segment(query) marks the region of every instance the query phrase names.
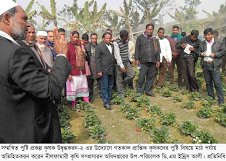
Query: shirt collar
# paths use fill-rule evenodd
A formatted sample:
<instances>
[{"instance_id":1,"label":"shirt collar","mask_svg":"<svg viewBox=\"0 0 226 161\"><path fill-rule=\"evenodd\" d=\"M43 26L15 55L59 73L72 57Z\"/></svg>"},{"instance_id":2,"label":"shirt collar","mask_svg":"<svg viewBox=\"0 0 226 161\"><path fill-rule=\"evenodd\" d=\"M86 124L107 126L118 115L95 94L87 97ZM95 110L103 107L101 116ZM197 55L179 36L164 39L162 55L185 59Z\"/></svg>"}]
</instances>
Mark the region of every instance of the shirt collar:
<instances>
[{"instance_id":1,"label":"shirt collar","mask_svg":"<svg viewBox=\"0 0 226 161\"><path fill-rule=\"evenodd\" d=\"M211 42L208 42L206 39L206 44L213 44L214 42L214 38L212 38Z\"/></svg>"},{"instance_id":2,"label":"shirt collar","mask_svg":"<svg viewBox=\"0 0 226 161\"><path fill-rule=\"evenodd\" d=\"M3 31L0 30L0 36L1 36L9 40L13 43L19 46L20 46L13 38Z\"/></svg>"}]
</instances>

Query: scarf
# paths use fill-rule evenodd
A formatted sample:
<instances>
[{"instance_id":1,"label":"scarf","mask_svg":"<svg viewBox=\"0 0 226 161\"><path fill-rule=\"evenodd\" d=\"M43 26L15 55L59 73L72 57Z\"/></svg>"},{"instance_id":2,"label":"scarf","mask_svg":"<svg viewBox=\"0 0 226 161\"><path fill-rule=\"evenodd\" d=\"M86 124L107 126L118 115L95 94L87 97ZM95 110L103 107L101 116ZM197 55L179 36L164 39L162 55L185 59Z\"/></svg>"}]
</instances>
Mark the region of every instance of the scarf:
<instances>
[{"instance_id":1,"label":"scarf","mask_svg":"<svg viewBox=\"0 0 226 161\"><path fill-rule=\"evenodd\" d=\"M80 40L78 41L74 41L72 33L74 32L75 31L71 32L70 38L70 42L72 43L75 48L76 60L76 69L79 70L84 70L85 68L85 60L84 56L85 54L83 50L84 50L84 46L82 45Z\"/></svg>"},{"instance_id":2,"label":"scarf","mask_svg":"<svg viewBox=\"0 0 226 161\"><path fill-rule=\"evenodd\" d=\"M178 41L182 38L183 38L179 32L177 35L176 35L172 33L171 36Z\"/></svg>"},{"instance_id":3,"label":"scarf","mask_svg":"<svg viewBox=\"0 0 226 161\"><path fill-rule=\"evenodd\" d=\"M56 52L54 50L54 44L49 42L48 39L46 44L51 47L52 53L54 58L56 58Z\"/></svg>"},{"instance_id":4,"label":"scarf","mask_svg":"<svg viewBox=\"0 0 226 161\"><path fill-rule=\"evenodd\" d=\"M153 33L152 35L148 35L146 31L142 34L149 40L151 40L153 37Z\"/></svg>"}]
</instances>

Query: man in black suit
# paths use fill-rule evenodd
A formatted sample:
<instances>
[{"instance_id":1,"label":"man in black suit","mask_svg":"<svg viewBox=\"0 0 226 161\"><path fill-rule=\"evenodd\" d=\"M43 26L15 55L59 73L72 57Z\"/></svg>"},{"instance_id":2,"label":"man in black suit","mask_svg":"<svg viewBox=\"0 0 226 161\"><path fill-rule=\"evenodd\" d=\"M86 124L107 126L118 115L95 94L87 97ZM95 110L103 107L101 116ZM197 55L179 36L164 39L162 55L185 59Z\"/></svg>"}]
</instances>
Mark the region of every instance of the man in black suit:
<instances>
[{"instance_id":1,"label":"man in black suit","mask_svg":"<svg viewBox=\"0 0 226 161\"><path fill-rule=\"evenodd\" d=\"M98 35L96 33L92 33L90 37L91 37L90 40L91 38L91 43L90 43L85 46L85 50L86 50L88 64L90 68L91 74L90 76L87 76L89 91L89 99L91 103L93 101L94 89L94 81L96 78L99 93L101 96L101 81L100 77L97 72L96 69L95 54L96 46L98 45L97 43Z\"/></svg>"},{"instance_id":2,"label":"man in black suit","mask_svg":"<svg viewBox=\"0 0 226 161\"><path fill-rule=\"evenodd\" d=\"M96 53L95 57L96 61L96 67L98 75L101 77L101 83L102 99L104 103L104 107L108 110L112 110L112 108L110 105L110 101L112 93L112 88L114 84L114 74L113 69L116 63L114 56L114 46L110 43L112 38L112 35L109 33L104 33L103 36L103 42L96 47Z\"/></svg>"},{"instance_id":3,"label":"man in black suit","mask_svg":"<svg viewBox=\"0 0 226 161\"><path fill-rule=\"evenodd\" d=\"M0 49L1 53L0 66L0 103L0 142L5 143L57 143L62 142L61 134L58 115L56 110L56 106L52 101L60 99L62 90L72 68L72 65L66 60L67 46L67 41L61 39L56 27L54 30L54 49L57 53L57 57L54 65L50 73L44 69L40 62L37 58L36 55L26 48L19 45L14 39L17 38L23 38L26 34L27 16L23 9L15 3L11 1L7 1L7 5L12 4L11 6L3 11L0 8Z\"/></svg>"}]
</instances>

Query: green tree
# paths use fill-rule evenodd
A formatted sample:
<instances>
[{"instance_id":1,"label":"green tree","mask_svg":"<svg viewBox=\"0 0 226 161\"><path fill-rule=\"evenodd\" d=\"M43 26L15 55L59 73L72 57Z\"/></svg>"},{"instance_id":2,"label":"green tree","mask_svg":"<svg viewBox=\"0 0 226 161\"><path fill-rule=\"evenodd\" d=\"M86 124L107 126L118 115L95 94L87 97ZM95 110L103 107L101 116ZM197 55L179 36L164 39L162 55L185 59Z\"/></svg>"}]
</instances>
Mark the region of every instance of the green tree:
<instances>
[{"instance_id":1,"label":"green tree","mask_svg":"<svg viewBox=\"0 0 226 161\"><path fill-rule=\"evenodd\" d=\"M37 11L35 10L31 11L32 8L34 4L35 0L31 0L27 7L26 6L25 13L27 14L28 18L33 24L37 24L36 21L33 20L33 18L37 13ZM16 2L16 0L14 0L12 1Z\"/></svg>"},{"instance_id":2,"label":"green tree","mask_svg":"<svg viewBox=\"0 0 226 161\"><path fill-rule=\"evenodd\" d=\"M102 6L100 10L98 12L97 1L91 0L90 2L86 1L84 5L84 8L80 9L77 4L77 0L74 0L74 1L72 6L65 5L63 10L60 12L63 16L64 15L73 20L66 23L65 27L73 29L79 29L79 28L84 30L84 32L96 32L94 31L98 28L103 28L107 26L107 25L104 20L103 15L105 13L107 4L106 3ZM93 10L91 12L90 9L92 6Z\"/></svg>"},{"instance_id":3,"label":"green tree","mask_svg":"<svg viewBox=\"0 0 226 161\"><path fill-rule=\"evenodd\" d=\"M44 5L42 5L38 2L35 2L38 4L42 11L41 10L38 14L44 18L44 19L48 20L48 24L51 22L53 22L55 26L57 26L59 18L57 18L57 14L56 1L54 0L50 0L50 3L51 13L46 9Z\"/></svg>"},{"instance_id":4,"label":"green tree","mask_svg":"<svg viewBox=\"0 0 226 161\"><path fill-rule=\"evenodd\" d=\"M156 19L157 16L160 12L162 8L168 4L172 3L171 2L171 0L133 0L133 1L136 5L139 10L143 13L143 17L141 18L141 22L139 23L144 23L146 24L151 23L155 24L158 19Z\"/></svg>"},{"instance_id":5,"label":"green tree","mask_svg":"<svg viewBox=\"0 0 226 161\"><path fill-rule=\"evenodd\" d=\"M121 19L119 23L120 26L124 26L127 31L128 29L128 31L131 35L132 40L133 38L133 34L131 24L131 20L133 12L133 9L132 0L129 0L129 2L128 4L126 0L124 0L123 3L123 7L120 7L120 12L113 10L108 11L110 12L120 17L121 17Z\"/></svg>"}]
</instances>

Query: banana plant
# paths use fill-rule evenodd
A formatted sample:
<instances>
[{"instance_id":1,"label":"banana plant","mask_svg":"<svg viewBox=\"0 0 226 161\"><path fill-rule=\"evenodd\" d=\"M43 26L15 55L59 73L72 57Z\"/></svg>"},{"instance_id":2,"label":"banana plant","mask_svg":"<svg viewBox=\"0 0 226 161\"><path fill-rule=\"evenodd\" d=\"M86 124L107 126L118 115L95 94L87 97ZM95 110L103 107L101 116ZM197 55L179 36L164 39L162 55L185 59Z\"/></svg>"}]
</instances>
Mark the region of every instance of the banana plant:
<instances>
[{"instance_id":1,"label":"banana plant","mask_svg":"<svg viewBox=\"0 0 226 161\"><path fill-rule=\"evenodd\" d=\"M128 29L129 34L130 33L132 40L133 38L133 33L131 25L131 20L133 12L133 9L132 0L129 0L128 4L126 0L124 0L123 3L123 7L124 8L120 7L120 12L114 10L110 10L109 12L114 14L120 17L121 17L121 19L119 23L119 26L124 26L127 31Z\"/></svg>"},{"instance_id":2,"label":"banana plant","mask_svg":"<svg viewBox=\"0 0 226 161\"><path fill-rule=\"evenodd\" d=\"M67 15L70 19L74 19L72 21L66 22L68 23L64 26L67 28L76 29L83 29L84 32L96 32L94 31L98 28L103 28L107 26L107 25L104 20L103 16L106 10L107 3L106 5L106 3L102 6L100 10L98 12L97 1L93 0L89 1L91 2L86 1L83 8L81 9L78 7L77 0L74 0L73 4L71 7L67 5L65 5L63 11L61 11L62 16L63 15ZM93 8L92 12L91 10L90 12L90 8Z\"/></svg>"},{"instance_id":3,"label":"banana plant","mask_svg":"<svg viewBox=\"0 0 226 161\"><path fill-rule=\"evenodd\" d=\"M48 25L50 22L53 22L56 27L58 23L59 18L58 20L57 15L56 1L54 0L50 0L50 3L51 13L46 9L44 5L42 5L38 2L36 2L41 9L40 13L39 11L38 14L48 21Z\"/></svg>"},{"instance_id":4,"label":"banana plant","mask_svg":"<svg viewBox=\"0 0 226 161\"><path fill-rule=\"evenodd\" d=\"M186 24L186 17L185 19L186 15L184 12L180 11L177 9L175 9L175 11L174 15L173 15L169 13L168 15L173 19L180 24L181 30L182 32L184 28L185 28Z\"/></svg>"},{"instance_id":5,"label":"banana plant","mask_svg":"<svg viewBox=\"0 0 226 161\"><path fill-rule=\"evenodd\" d=\"M154 25L156 21L160 21L154 17L156 17L158 16L162 8L166 5L171 3L171 0L133 0L133 1L136 5L139 10L143 13L143 17L141 18L141 22L139 23L143 23L147 24L150 23L154 23Z\"/></svg>"},{"instance_id":6,"label":"banana plant","mask_svg":"<svg viewBox=\"0 0 226 161\"><path fill-rule=\"evenodd\" d=\"M37 24L36 21L33 20L33 18L37 13L37 11L35 10L31 11L32 8L34 4L35 0L31 0L27 7L26 6L25 13L27 14L28 18L33 24ZM16 2L16 0L14 0L12 1Z\"/></svg>"}]
</instances>

